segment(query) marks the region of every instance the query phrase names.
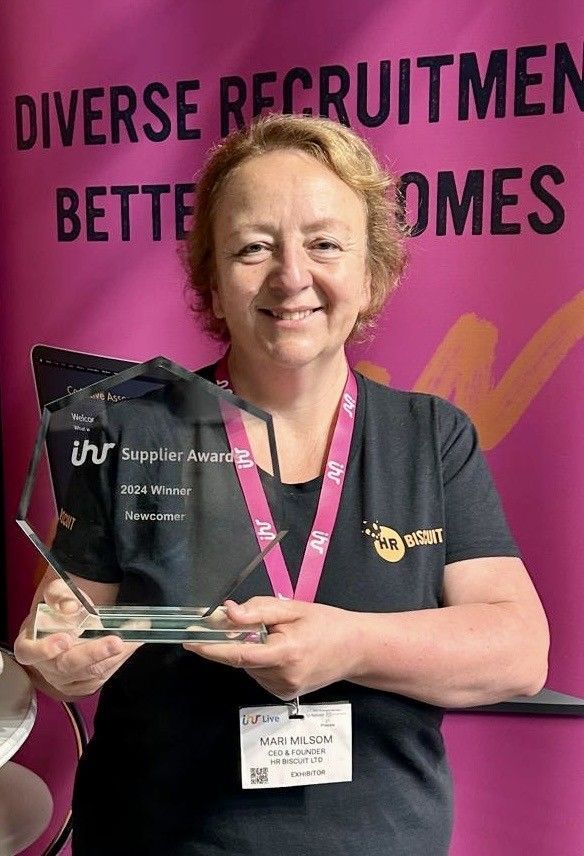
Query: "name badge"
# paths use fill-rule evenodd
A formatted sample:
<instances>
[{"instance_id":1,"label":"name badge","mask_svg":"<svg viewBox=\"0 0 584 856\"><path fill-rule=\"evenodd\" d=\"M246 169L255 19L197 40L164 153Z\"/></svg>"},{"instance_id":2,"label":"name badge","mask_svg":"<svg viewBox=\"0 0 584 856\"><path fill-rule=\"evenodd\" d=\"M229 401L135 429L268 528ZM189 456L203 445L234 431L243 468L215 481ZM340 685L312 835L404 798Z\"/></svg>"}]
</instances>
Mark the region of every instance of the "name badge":
<instances>
[{"instance_id":1,"label":"name badge","mask_svg":"<svg viewBox=\"0 0 584 856\"><path fill-rule=\"evenodd\" d=\"M352 781L352 746L351 705L345 702L321 704L302 704L291 714L293 709L286 704L240 709L240 732L242 785L243 789L272 788Z\"/></svg>"}]
</instances>

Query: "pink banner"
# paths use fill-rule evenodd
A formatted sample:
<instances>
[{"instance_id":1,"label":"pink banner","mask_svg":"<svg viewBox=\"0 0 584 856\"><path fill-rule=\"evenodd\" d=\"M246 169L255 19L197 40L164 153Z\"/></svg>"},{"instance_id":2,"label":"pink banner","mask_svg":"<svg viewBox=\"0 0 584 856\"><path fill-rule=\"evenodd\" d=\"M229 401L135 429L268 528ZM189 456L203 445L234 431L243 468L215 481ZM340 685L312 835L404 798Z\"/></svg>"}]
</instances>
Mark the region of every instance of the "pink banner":
<instances>
[{"instance_id":1,"label":"pink banner","mask_svg":"<svg viewBox=\"0 0 584 856\"><path fill-rule=\"evenodd\" d=\"M552 631L549 688L584 697L584 579L579 566L584 544L580 502L584 490L582 347L584 328L581 115L584 108L582 5L572 0L555 3L388 3L226 2L215 4L145 2L132 6L107 0L95 5L37 0L33 11L18 2L3 10L1 112L3 314L0 350L10 637L14 638L31 597L37 558L12 523L39 419L28 355L36 342L138 360L161 354L192 368L211 361L220 350L195 327L187 308L178 249L189 219L197 173L211 144L261 110L321 113L353 126L404 181L409 222L415 225L409 270L369 345L352 348L352 363L383 383L438 393L466 409L477 425L514 532L549 616ZM453 856L580 855L584 850L580 799L584 753L576 719L450 715L445 726L457 793ZM59 790L59 758L40 752L37 772L50 782L60 811L69 798L66 783ZM56 815L46 835L27 852L39 854L59 823Z\"/></svg>"}]
</instances>

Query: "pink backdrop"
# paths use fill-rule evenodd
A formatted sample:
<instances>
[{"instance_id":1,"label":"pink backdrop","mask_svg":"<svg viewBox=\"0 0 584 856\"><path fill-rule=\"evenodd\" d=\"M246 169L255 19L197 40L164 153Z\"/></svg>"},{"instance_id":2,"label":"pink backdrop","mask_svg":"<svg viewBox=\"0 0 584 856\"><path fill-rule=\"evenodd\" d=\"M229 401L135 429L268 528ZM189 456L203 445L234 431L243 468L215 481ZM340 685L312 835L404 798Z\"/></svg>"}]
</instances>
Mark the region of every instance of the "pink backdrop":
<instances>
[{"instance_id":1,"label":"pink backdrop","mask_svg":"<svg viewBox=\"0 0 584 856\"><path fill-rule=\"evenodd\" d=\"M14 638L31 594L35 557L12 521L38 421L28 351L38 342L138 360L161 353L192 368L215 358L218 349L194 327L185 304L175 231L175 186L192 182L208 147L221 136L221 78L238 77L226 93L247 92L242 116L251 118L253 87L281 110L287 72L299 67L312 89L295 82L293 110L319 109L319 89L349 87L343 103L350 122L400 174L410 173L427 191L427 225L411 243L411 267L403 285L380 322L374 342L351 353L371 374L396 386L436 391L464 407L477 423L511 523L550 619L553 636L548 687L584 697L584 646L581 501L584 475L581 441L584 392L581 370L584 326L581 121L584 105L582 31L584 14L577 0L467 3L307 2L190 3L185 0L123 4L107 0L95 5L39 0L33 6L14 3L3 10L0 154L3 287L1 352L10 635ZM453 856L579 856L584 850L584 820L581 808L584 744L581 720L458 714L448 716L445 728L457 791ZM51 783L59 814L68 798L70 782L46 732L52 713L46 708L25 760ZM459 118L460 72L475 62L483 78L491 57L501 71L500 86L486 102L486 116L478 119L472 87L468 119ZM448 181L455 181L459 198L468 179L484 189L458 235L448 210L443 235L437 225ZM358 74L368 73L370 115L380 110L380 65L391 60L389 113L377 127L365 127L358 117ZM72 188L80 198L79 238L58 241L57 188ZM153 240L152 190L132 193L123 236L119 197L111 186L170 185L160 196L160 240ZM122 121L119 142L112 140L110 99L113 86L122 110L136 93L135 143ZM107 233L107 240L88 240L85 188L104 188L94 199L93 230ZM89 135L104 135L104 145L84 142L83 90L103 89L86 97ZM402 63L401 105L398 98L400 60L409 60L410 98L404 98L407 63ZM411 223L418 219L414 185L406 192ZM72 145L62 143L56 106L61 106L61 124ZM43 108L50 118L50 142L42 128ZM70 111L72 90L79 90L77 112ZM37 113L37 140L33 144L32 105ZM19 150L15 104L22 119ZM27 851L32 856L51 835ZM338 119L333 100L328 115Z\"/></svg>"}]
</instances>

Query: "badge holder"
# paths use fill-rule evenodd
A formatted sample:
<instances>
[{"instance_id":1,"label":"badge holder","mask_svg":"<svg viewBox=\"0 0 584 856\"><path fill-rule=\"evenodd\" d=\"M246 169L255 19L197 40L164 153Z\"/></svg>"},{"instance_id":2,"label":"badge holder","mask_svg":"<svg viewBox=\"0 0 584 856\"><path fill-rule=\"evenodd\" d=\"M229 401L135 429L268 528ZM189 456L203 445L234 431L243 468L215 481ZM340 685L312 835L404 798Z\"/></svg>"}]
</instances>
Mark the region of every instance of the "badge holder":
<instances>
[{"instance_id":1,"label":"badge holder","mask_svg":"<svg viewBox=\"0 0 584 856\"><path fill-rule=\"evenodd\" d=\"M304 719L304 715L300 709L300 701L298 696L291 701L286 703L288 708L288 718L297 720Z\"/></svg>"}]
</instances>

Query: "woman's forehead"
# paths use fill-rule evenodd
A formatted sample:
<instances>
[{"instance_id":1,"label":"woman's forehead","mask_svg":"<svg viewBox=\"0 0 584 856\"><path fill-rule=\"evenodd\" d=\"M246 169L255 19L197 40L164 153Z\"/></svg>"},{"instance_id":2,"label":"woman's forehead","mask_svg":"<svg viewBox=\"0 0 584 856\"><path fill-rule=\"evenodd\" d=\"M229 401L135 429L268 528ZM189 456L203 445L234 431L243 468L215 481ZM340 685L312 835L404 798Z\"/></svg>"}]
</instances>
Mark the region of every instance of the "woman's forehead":
<instances>
[{"instance_id":1,"label":"woman's forehead","mask_svg":"<svg viewBox=\"0 0 584 856\"><path fill-rule=\"evenodd\" d=\"M357 224L363 220L365 209L364 203L357 193L329 168L305 152L289 149L272 151L249 159L240 165L228 176L222 189L216 207L217 218L225 224L243 220L264 220L274 216L284 216L288 213L294 219L321 221Z\"/></svg>"}]
</instances>

